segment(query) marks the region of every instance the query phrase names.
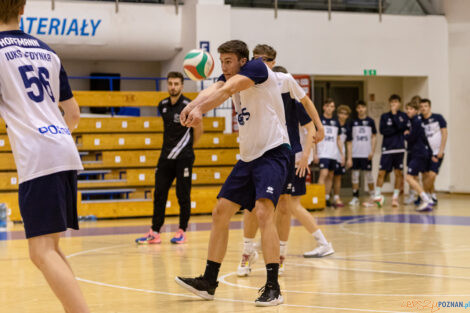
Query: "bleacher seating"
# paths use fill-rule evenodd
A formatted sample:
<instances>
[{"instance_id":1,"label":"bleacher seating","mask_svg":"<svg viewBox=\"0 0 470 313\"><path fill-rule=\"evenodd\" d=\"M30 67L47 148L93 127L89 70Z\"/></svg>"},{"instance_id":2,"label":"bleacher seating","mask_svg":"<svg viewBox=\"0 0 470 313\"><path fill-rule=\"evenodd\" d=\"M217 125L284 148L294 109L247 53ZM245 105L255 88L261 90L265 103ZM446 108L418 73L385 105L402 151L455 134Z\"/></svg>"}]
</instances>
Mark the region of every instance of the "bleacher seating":
<instances>
[{"instance_id":1,"label":"bleacher seating","mask_svg":"<svg viewBox=\"0 0 470 313\"><path fill-rule=\"evenodd\" d=\"M78 201L79 216L94 215L101 218L140 216L148 216L152 214L155 167L158 161L163 139L163 124L160 117L93 117L81 117L79 126L73 133L85 170L79 172L78 185L79 190ZM238 139L237 134L224 134L225 122L224 118L204 118L204 133L195 148L196 157L192 175L193 187L191 196L193 213L210 213L216 202L216 197L222 184L239 158ZM17 203L18 181L15 164L6 132L5 124L0 120L0 202L6 202L12 210L11 220L17 221L21 219ZM168 94L161 92L74 92L81 107L92 106L154 106ZM324 195L323 186L309 185L307 194L303 199L304 206L311 208L324 208ZM179 209L174 188L171 188L167 204L167 214L177 214ZM184 94L192 99L196 96Z\"/></svg>"}]
</instances>

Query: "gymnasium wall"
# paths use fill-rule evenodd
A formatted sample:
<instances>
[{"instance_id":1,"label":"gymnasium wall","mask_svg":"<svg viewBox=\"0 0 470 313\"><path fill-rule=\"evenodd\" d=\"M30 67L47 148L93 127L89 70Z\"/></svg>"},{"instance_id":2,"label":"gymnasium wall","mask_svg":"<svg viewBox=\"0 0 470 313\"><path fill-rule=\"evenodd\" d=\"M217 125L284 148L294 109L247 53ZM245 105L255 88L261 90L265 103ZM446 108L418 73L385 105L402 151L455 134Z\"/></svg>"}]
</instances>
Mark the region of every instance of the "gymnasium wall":
<instances>
[{"instance_id":1,"label":"gymnasium wall","mask_svg":"<svg viewBox=\"0 0 470 313\"><path fill-rule=\"evenodd\" d=\"M470 57L470 2L467 0L446 0L444 4L449 27L449 44L450 100L451 104L450 109L449 127L450 137L450 149L447 150L446 161L450 166L450 172L451 178L449 189L454 192L470 193L470 162L467 161L470 154L470 146L468 143L468 136L470 133L470 125L469 121L470 113L470 83Z\"/></svg>"}]
</instances>

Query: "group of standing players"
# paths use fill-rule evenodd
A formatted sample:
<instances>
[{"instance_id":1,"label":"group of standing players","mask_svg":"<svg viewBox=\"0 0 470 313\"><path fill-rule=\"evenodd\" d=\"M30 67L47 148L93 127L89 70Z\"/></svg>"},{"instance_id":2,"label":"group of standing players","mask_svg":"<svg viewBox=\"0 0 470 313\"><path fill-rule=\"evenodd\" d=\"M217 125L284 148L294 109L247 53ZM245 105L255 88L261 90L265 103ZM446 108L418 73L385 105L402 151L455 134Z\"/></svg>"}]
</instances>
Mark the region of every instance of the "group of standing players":
<instances>
[{"instance_id":1,"label":"group of standing players","mask_svg":"<svg viewBox=\"0 0 470 313\"><path fill-rule=\"evenodd\" d=\"M367 115L367 104L360 100L356 102L357 117L349 120L351 113L350 108L344 105L340 105L337 110L337 118L333 118L336 103L331 99L326 100L323 106L323 114L321 118L325 128L325 140L316 145L314 162L319 164L320 170L319 184L325 184L327 206L344 207L339 194L341 187L341 177L347 169L351 169L353 197L348 205L355 207L360 205L359 195L360 175L363 171L365 180L369 193L369 199L362 204L367 207L377 205L380 209L384 204L385 198L382 194L382 189L386 175L393 171L395 179L391 204L393 208L399 206L399 195L403 192L404 182L403 178L405 155L407 151L406 163L407 167L406 182L411 186L410 197L404 201L406 205L414 203L418 206L417 211L430 211L437 203L437 199L434 189L434 183L444 157L444 152L447 139L447 125L444 116L431 112L431 100L414 97L405 107L405 112L401 111L401 97L395 94L389 97L390 111L383 114L380 119L379 132L383 136L379 172L374 189L375 180L372 174L372 161L376 148L378 132L374 120ZM334 199L330 200L331 187L334 186ZM420 173L422 177L422 183L418 182Z\"/></svg>"}]
</instances>

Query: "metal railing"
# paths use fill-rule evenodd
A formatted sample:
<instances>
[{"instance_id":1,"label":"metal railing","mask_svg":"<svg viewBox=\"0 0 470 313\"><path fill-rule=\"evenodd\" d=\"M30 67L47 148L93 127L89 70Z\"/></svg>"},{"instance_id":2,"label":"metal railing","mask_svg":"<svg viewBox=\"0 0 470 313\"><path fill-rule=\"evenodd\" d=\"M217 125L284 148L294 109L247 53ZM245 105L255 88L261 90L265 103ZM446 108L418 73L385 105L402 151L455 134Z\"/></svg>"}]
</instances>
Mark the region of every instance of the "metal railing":
<instances>
[{"instance_id":1,"label":"metal railing","mask_svg":"<svg viewBox=\"0 0 470 313\"><path fill-rule=\"evenodd\" d=\"M382 18L382 14L422 15L443 15L441 0L225 0L225 3L234 7L272 8L274 8L276 18L278 14L278 9L316 10L323 11L327 11L330 20L333 12L351 12L374 13L379 14L380 21Z\"/></svg>"}]
</instances>

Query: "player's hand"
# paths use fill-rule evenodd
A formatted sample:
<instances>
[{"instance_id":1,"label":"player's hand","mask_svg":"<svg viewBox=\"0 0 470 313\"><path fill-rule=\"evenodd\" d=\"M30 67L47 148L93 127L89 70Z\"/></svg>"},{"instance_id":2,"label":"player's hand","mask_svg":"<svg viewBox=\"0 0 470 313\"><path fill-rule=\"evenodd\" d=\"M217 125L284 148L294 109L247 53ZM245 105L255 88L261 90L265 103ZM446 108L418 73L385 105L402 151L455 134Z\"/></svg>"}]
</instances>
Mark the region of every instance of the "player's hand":
<instances>
[{"instance_id":1,"label":"player's hand","mask_svg":"<svg viewBox=\"0 0 470 313\"><path fill-rule=\"evenodd\" d=\"M443 159L444 155L444 153L443 152L439 152L437 155L438 160L439 159Z\"/></svg>"},{"instance_id":2,"label":"player's hand","mask_svg":"<svg viewBox=\"0 0 470 313\"><path fill-rule=\"evenodd\" d=\"M319 159L317 155L315 155L314 158L314 164L319 164Z\"/></svg>"},{"instance_id":3,"label":"player's hand","mask_svg":"<svg viewBox=\"0 0 470 313\"><path fill-rule=\"evenodd\" d=\"M410 131L408 130L407 129L404 133L404 135L409 135Z\"/></svg>"},{"instance_id":4,"label":"player's hand","mask_svg":"<svg viewBox=\"0 0 470 313\"><path fill-rule=\"evenodd\" d=\"M317 135L317 131L315 130L313 130L312 139L314 141L312 141L314 144L317 143L317 137L316 139Z\"/></svg>"},{"instance_id":5,"label":"player's hand","mask_svg":"<svg viewBox=\"0 0 470 313\"><path fill-rule=\"evenodd\" d=\"M349 170L350 167L351 169L353 164L352 159L348 159L347 164L346 162L346 166Z\"/></svg>"},{"instance_id":6,"label":"player's hand","mask_svg":"<svg viewBox=\"0 0 470 313\"><path fill-rule=\"evenodd\" d=\"M324 128L322 127L320 128L318 128L316 132L315 141L317 143L321 142L324 139L325 135Z\"/></svg>"},{"instance_id":7,"label":"player's hand","mask_svg":"<svg viewBox=\"0 0 470 313\"><path fill-rule=\"evenodd\" d=\"M341 156L341 162L340 162L342 167L344 167L346 162L345 161L345 157L343 156Z\"/></svg>"},{"instance_id":8,"label":"player's hand","mask_svg":"<svg viewBox=\"0 0 470 313\"><path fill-rule=\"evenodd\" d=\"M308 166L308 155L306 156L302 156L302 158L297 162L296 163L296 175L300 177L303 177L307 174L305 173L310 173L310 170Z\"/></svg>"},{"instance_id":9,"label":"player's hand","mask_svg":"<svg viewBox=\"0 0 470 313\"><path fill-rule=\"evenodd\" d=\"M195 127L199 125L202 121L202 113L200 109L196 107L189 113L186 119L184 126L189 127Z\"/></svg>"},{"instance_id":10,"label":"player's hand","mask_svg":"<svg viewBox=\"0 0 470 313\"><path fill-rule=\"evenodd\" d=\"M368 160L372 160L373 156L373 154L372 153L368 155Z\"/></svg>"},{"instance_id":11,"label":"player's hand","mask_svg":"<svg viewBox=\"0 0 470 313\"><path fill-rule=\"evenodd\" d=\"M188 105L181 111L180 116L180 121L181 125L186 126L187 126L186 123L189 113L193 110L192 109L190 105Z\"/></svg>"},{"instance_id":12,"label":"player's hand","mask_svg":"<svg viewBox=\"0 0 470 313\"><path fill-rule=\"evenodd\" d=\"M439 157L437 156L438 157L434 156L433 155L432 160L435 164L436 163L439 161Z\"/></svg>"}]
</instances>

